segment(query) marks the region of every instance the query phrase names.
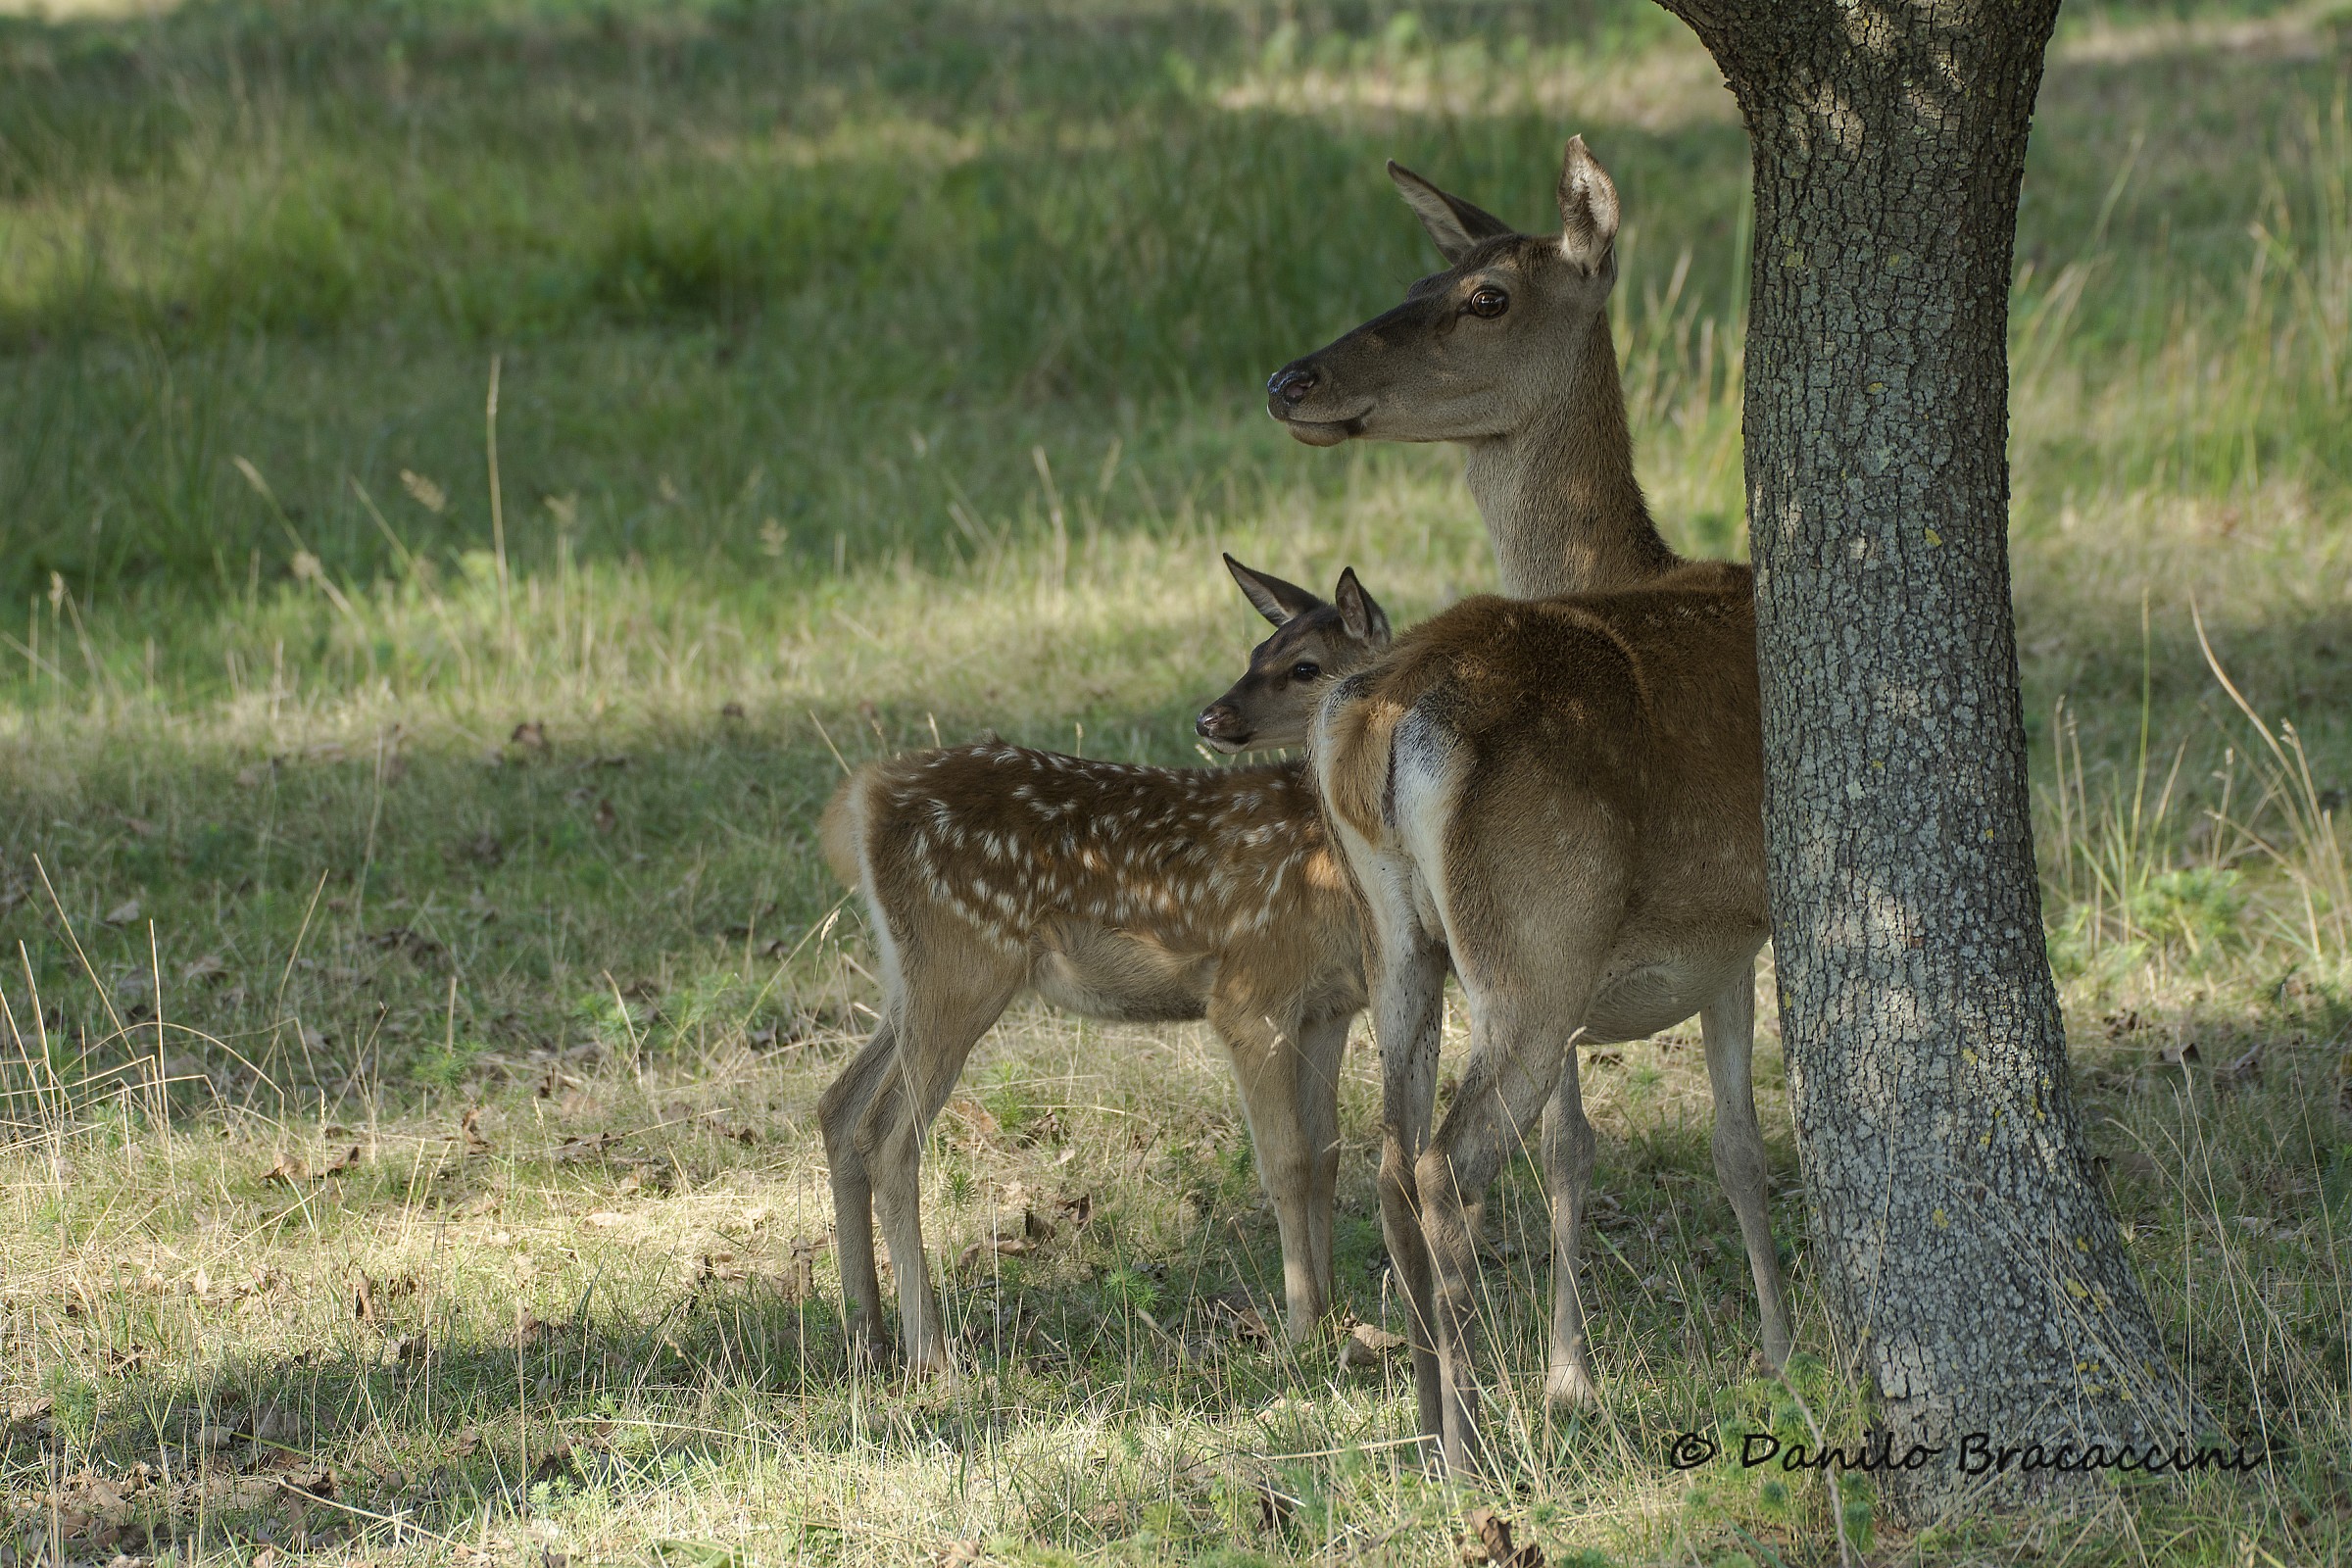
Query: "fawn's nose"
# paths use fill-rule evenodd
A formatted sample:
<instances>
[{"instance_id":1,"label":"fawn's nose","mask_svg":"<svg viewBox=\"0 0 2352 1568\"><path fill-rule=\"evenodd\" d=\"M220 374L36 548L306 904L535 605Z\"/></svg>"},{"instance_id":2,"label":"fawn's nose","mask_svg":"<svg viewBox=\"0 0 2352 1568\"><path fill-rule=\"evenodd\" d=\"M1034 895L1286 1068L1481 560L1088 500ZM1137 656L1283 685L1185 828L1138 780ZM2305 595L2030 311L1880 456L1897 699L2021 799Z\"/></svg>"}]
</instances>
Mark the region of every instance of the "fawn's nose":
<instances>
[{"instance_id":1,"label":"fawn's nose","mask_svg":"<svg viewBox=\"0 0 2352 1568\"><path fill-rule=\"evenodd\" d=\"M1267 389L1270 401L1286 409L1293 408L1317 386L1319 378L1313 370L1294 364L1279 370L1268 380Z\"/></svg>"},{"instance_id":2,"label":"fawn's nose","mask_svg":"<svg viewBox=\"0 0 2352 1568\"><path fill-rule=\"evenodd\" d=\"M1249 731L1238 710L1229 703L1220 702L1205 708L1196 718L1196 731L1202 739L1229 744L1248 740Z\"/></svg>"}]
</instances>

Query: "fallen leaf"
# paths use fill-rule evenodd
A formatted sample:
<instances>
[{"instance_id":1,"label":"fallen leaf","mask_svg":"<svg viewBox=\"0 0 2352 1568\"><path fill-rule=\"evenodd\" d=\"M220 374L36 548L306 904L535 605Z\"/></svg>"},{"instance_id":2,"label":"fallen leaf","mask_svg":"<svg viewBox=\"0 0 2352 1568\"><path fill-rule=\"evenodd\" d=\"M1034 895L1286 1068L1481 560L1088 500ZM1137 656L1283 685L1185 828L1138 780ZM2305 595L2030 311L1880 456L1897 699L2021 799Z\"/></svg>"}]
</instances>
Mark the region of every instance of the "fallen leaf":
<instances>
[{"instance_id":1,"label":"fallen leaf","mask_svg":"<svg viewBox=\"0 0 2352 1568\"><path fill-rule=\"evenodd\" d=\"M280 1484L295 1493L314 1497L330 1498L337 1494L337 1483L335 1474L331 1467L296 1470L280 1477Z\"/></svg>"},{"instance_id":2,"label":"fallen leaf","mask_svg":"<svg viewBox=\"0 0 2352 1568\"><path fill-rule=\"evenodd\" d=\"M597 832L608 834L615 830L618 824L618 815L609 799L600 798L592 821Z\"/></svg>"},{"instance_id":3,"label":"fallen leaf","mask_svg":"<svg viewBox=\"0 0 2352 1568\"><path fill-rule=\"evenodd\" d=\"M986 1561L985 1549L979 1541L966 1539L949 1543L933 1553L931 1560L936 1568L968 1568Z\"/></svg>"},{"instance_id":4,"label":"fallen leaf","mask_svg":"<svg viewBox=\"0 0 2352 1568\"><path fill-rule=\"evenodd\" d=\"M532 1475L534 1481L551 1481L570 1476L576 1473L572 1447L568 1440L559 1437L534 1465Z\"/></svg>"},{"instance_id":5,"label":"fallen leaf","mask_svg":"<svg viewBox=\"0 0 2352 1568\"><path fill-rule=\"evenodd\" d=\"M1380 1366L1389 1356L1405 1348L1408 1343L1404 1337L1385 1331L1372 1324L1356 1323L1348 1329L1340 1347L1339 1364L1345 1370L1369 1370Z\"/></svg>"},{"instance_id":6,"label":"fallen leaf","mask_svg":"<svg viewBox=\"0 0 2352 1568\"><path fill-rule=\"evenodd\" d=\"M543 751L548 750L549 744L543 723L539 721L524 721L516 724L510 735L510 744L529 750Z\"/></svg>"},{"instance_id":7,"label":"fallen leaf","mask_svg":"<svg viewBox=\"0 0 2352 1568\"><path fill-rule=\"evenodd\" d=\"M462 1458L469 1456L480 1448L482 1440L478 1427L469 1424L461 1428L453 1445L453 1450L456 1457Z\"/></svg>"},{"instance_id":8,"label":"fallen leaf","mask_svg":"<svg viewBox=\"0 0 2352 1568\"><path fill-rule=\"evenodd\" d=\"M1227 1310L1232 1320L1235 1337L1249 1343L1263 1345L1271 1343L1274 1335L1254 1305L1246 1303L1238 1306L1227 1303Z\"/></svg>"},{"instance_id":9,"label":"fallen leaf","mask_svg":"<svg viewBox=\"0 0 2352 1568\"><path fill-rule=\"evenodd\" d=\"M495 867L503 861L505 852L503 844L496 834L485 830L475 835L465 847L465 853L467 858L483 865Z\"/></svg>"},{"instance_id":10,"label":"fallen leaf","mask_svg":"<svg viewBox=\"0 0 2352 1568\"><path fill-rule=\"evenodd\" d=\"M291 1446L300 1443L307 1434L307 1426L298 1412L289 1406L270 1404L262 1406L255 1412L252 1429L255 1440L266 1445Z\"/></svg>"},{"instance_id":11,"label":"fallen leaf","mask_svg":"<svg viewBox=\"0 0 2352 1568\"><path fill-rule=\"evenodd\" d=\"M648 1550L667 1568L743 1568L746 1560L742 1552L714 1543L686 1540L659 1540L650 1544Z\"/></svg>"},{"instance_id":12,"label":"fallen leaf","mask_svg":"<svg viewBox=\"0 0 2352 1568\"><path fill-rule=\"evenodd\" d=\"M480 1132L479 1123L485 1107L477 1105L468 1109L462 1118L460 1133L467 1155L486 1154L493 1152L496 1147Z\"/></svg>"},{"instance_id":13,"label":"fallen leaf","mask_svg":"<svg viewBox=\"0 0 2352 1568\"><path fill-rule=\"evenodd\" d=\"M276 1182L291 1186L307 1181L308 1173L303 1163L297 1156L282 1156L262 1178L265 1182Z\"/></svg>"},{"instance_id":14,"label":"fallen leaf","mask_svg":"<svg viewBox=\"0 0 2352 1568\"><path fill-rule=\"evenodd\" d=\"M568 1135L558 1147L553 1156L558 1162L572 1162L599 1156L624 1140L617 1133L604 1132L585 1137Z\"/></svg>"},{"instance_id":15,"label":"fallen leaf","mask_svg":"<svg viewBox=\"0 0 2352 1568\"><path fill-rule=\"evenodd\" d=\"M182 984L202 985L216 982L226 974L226 963L219 954L208 954L181 967L179 978Z\"/></svg>"},{"instance_id":16,"label":"fallen leaf","mask_svg":"<svg viewBox=\"0 0 2352 1568\"><path fill-rule=\"evenodd\" d=\"M746 710L740 702L730 701L723 704L719 710L721 718L734 719L742 719L746 717Z\"/></svg>"},{"instance_id":17,"label":"fallen leaf","mask_svg":"<svg viewBox=\"0 0 2352 1568\"><path fill-rule=\"evenodd\" d=\"M2177 1066L2199 1059L2198 1048L2193 1040L2178 1039L2163 1048L2160 1053L2160 1062L2167 1066Z\"/></svg>"},{"instance_id":18,"label":"fallen leaf","mask_svg":"<svg viewBox=\"0 0 2352 1568\"><path fill-rule=\"evenodd\" d=\"M363 1272L356 1272L352 1279L353 1316L360 1321L380 1327L383 1320L376 1302L374 1283Z\"/></svg>"},{"instance_id":19,"label":"fallen leaf","mask_svg":"<svg viewBox=\"0 0 2352 1568\"><path fill-rule=\"evenodd\" d=\"M1497 1568L1544 1568L1544 1559L1540 1547L1532 1542L1514 1546L1510 1524L1491 1509L1484 1506L1471 1510L1466 1521L1470 1535L1462 1546L1462 1560L1470 1564L1484 1562Z\"/></svg>"},{"instance_id":20,"label":"fallen leaf","mask_svg":"<svg viewBox=\"0 0 2352 1568\"><path fill-rule=\"evenodd\" d=\"M135 898L123 902L104 915L102 923L118 927L127 925L138 920L142 911L141 903Z\"/></svg>"},{"instance_id":21,"label":"fallen leaf","mask_svg":"<svg viewBox=\"0 0 2352 1568\"><path fill-rule=\"evenodd\" d=\"M584 1223L595 1228L613 1228L625 1222L625 1216L619 1212L608 1210L592 1211L584 1217Z\"/></svg>"},{"instance_id":22,"label":"fallen leaf","mask_svg":"<svg viewBox=\"0 0 2352 1568\"><path fill-rule=\"evenodd\" d=\"M2257 1041L2253 1046L2223 1068L2219 1076L2223 1081L2231 1083L2260 1081L2264 1047L2263 1042Z\"/></svg>"},{"instance_id":23,"label":"fallen leaf","mask_svg":"<svg viewBox=\"0 0 2352 1568\"><path fill-rule=\"evenodd\" d=\"M321 1168L319 1174L323 1177L339 1177L359 1167L362 1161L361 1146L354 1144L341 1154L336 1156Z\"/></svg>"},{"instance_id":24,"label":"fallen leaf","mask_svg":"<svg viewBox=\"0 0 2352 1568\"><path fill-rule=\"evenodd\" d=\"M997 1118L977 1101L966 1095L957 1095L945 1106L946 1113L963 1130L967 1143L1000 1144L1002 1140L1001 1126Z\"/></svg>"}]
</instances>

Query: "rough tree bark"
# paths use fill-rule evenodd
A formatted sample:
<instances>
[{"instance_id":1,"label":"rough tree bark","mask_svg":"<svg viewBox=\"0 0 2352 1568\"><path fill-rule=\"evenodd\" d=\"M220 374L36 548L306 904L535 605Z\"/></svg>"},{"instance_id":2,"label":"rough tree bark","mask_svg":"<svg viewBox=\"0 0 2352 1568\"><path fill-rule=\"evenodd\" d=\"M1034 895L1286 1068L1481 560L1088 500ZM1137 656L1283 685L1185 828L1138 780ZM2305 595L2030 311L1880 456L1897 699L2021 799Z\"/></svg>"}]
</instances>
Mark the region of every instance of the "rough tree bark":
<instances>
[{"instance_id":1,"label":"rough tree bark","mask_svg":"<svg viewBox=\"0 0 2352 1568\"><path fill-rule=\"evenodd\" d=\"M1886 1480L1896 1514L1920 1520L1981 1483L2011 1496L2051 1484L2052 1470L1972 1480L1958 1461L1972 1432L2002 1444L2181 1443L2184 1400L2090 1164L2070 1084L2034 867L2007 558L2006 310L2027 132L2057 0L1660 0L1699 33L1739 98L1753 145L1756 221L1743 425L1764 698L1769 853L1784 1040L1812 1211L1814 1267L1854 1366L1874 1389L1896 1458L1918 1444L1944 1451Z\"/></svg>"}]
</instances>

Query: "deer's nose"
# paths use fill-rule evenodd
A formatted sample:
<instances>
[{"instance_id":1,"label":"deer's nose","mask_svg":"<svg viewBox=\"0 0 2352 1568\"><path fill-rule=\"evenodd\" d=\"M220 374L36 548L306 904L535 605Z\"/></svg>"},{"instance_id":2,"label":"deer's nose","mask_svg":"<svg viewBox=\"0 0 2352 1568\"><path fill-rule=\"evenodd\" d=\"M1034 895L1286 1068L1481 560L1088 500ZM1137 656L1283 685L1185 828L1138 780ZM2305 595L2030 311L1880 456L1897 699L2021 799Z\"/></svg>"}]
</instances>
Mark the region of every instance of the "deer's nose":
<instances>
[{"instance_id":1,"label":"deer's nose","mask_svg":"<svg viewBox=\"0 0 2352 1568\"><path fill-rule=\"evenodd\" d=\"M1248 731L1240 713L1231 704L1219 702L1204 709L1196 719L1196 732L1203 739L1229 742L1248 739Z\"/></svg>"},{"instance_id":2,"label":"deer's nose","mask_svg":"<svg viewBox=\"0 0 2352 1568\"><path fill-rule=\"evenodd\" d=\"M1287 407L1294 407L1317 386L1319 378L1312 369L1298 366L1291 366L1275 372L1266 385L1269 397Z\"/></svg>"}]
</instances>

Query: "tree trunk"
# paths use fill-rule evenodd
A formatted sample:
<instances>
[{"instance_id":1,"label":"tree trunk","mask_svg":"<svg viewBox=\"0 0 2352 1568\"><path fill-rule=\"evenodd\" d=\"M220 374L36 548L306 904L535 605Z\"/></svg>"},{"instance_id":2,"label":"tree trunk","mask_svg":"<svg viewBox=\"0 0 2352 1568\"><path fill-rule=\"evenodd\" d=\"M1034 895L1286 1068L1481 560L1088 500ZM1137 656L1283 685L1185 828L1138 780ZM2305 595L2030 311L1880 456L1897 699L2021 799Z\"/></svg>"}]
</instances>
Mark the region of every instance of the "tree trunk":
<instances>
[{"instance_id":1,"label":"tree trunk","mask_svg":"<svg viewBox=\"0 0 2352 1568\"><path fill-rule=\"evenodd\" d=\"M1886 1478L1897 1516L1920 1521L1978 1484L2015 1497L2053 1484L2052 1469L1974 1477L1970 1435L1983 1433L1986 1462L2008 1445L2181 1443L2185 1402L2094 1176L2071 1087L2036 882L2007 561L2006 309L2027 131L2057 0L1660 0L1698 31L1738 95L1754 146L1755 231L1743 426L1764 703L1769 859L1784 1039L1812 1212L1813 1265L1851 1365L1870 1382L1897 1458L1917 1444L1942 1452Z\"/></svg>"}]
</instances>

